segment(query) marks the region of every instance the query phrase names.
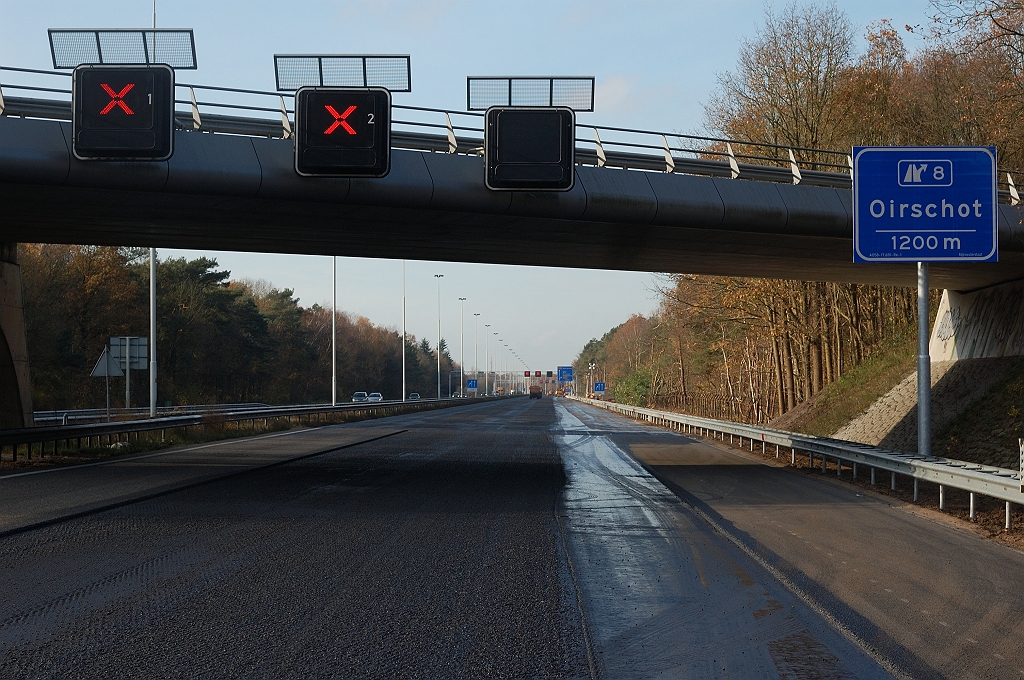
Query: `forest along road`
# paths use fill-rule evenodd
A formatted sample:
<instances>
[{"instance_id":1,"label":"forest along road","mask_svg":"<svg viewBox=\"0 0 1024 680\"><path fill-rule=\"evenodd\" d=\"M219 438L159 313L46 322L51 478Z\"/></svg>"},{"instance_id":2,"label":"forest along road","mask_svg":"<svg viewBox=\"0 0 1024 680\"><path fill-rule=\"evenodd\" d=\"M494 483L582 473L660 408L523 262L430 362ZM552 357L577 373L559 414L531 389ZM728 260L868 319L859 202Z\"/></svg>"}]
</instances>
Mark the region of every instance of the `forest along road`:
<instances>
[{"instance_id":1,"label":"forest along road","mask_svg":"<svg viewBox=\"0 0 1024 680\"><path fill-rule=\"evenodd\" d=\"M39 500L31 510L52 523L0 536L0 677L566 677L702 677L888 678L880 666L724 537L717 534L613 441L614 432L590 432L601 413L547 398L511 400L381 419L372 426L386 435L369 440L366 424L313 428L287 446L318 454L225 477L207 478L135 503L121 493L116 507L60 520ZM162 472L140 461L95 484L96 467L0 480L1 488L27 503L29 485L64 510L77 508L74 474L82 474L84 495L133 481L132 469L151 482L132 488L145 497ZM268 438L256 437L232 455L266 452ZM165 471L180 482L180 467L201 466L201 460L180 460ZM642 429L622 420L614 431Z\"/></svg>"},{"instance_id":2,"label":"forest along road","mask_svg":"<svg viewBox=\"0 0 1024 680\"><path fill-rule=\"evenodd\" d=\"M939 675L951 678L1024 678L1020 662L1024 655L1024 592L1019 583L1024 570L1024 554L987 540L932 514L824 477L820 480L764 463L760 453L750 454L639 423L597 408L571 403L565 408L591 432L602 432L621 449L632 453L685 502L712 519L869 644L898 661L905 650L914 656L902 662L915 676Z\"/></svg>"}]
</instances>

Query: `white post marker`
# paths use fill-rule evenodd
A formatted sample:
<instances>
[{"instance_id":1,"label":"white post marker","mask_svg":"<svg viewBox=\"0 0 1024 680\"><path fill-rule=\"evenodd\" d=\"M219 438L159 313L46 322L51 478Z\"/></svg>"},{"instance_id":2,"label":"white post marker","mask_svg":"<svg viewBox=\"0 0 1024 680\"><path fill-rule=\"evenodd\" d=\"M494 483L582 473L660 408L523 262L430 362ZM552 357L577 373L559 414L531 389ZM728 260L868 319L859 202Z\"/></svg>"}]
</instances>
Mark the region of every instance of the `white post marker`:
<instances>
[{"instance_id":1,"label":"white post marker","mask_svg":"<svg viewBox=\"0 0 1024 680\"><path fill-rule=\"evenodd\" d=\"M931 441L928 270L928 262L998 262L998 220L996 147L853 147L853 262L858 263L917 262L918 309L918 454L931 457Z\"/></svg>"},{"instance_id":2,"label":"white post marker","mask_svg":"<svg viewBox=\"0 0 1024 680\"><path fill-rule=\"evenodd\" d=\"M1019 467L1019 480L1021 484L1021 492L1024 493L1024 439L1019 439L1020 466Z\"/></svg>"}]
</instances>

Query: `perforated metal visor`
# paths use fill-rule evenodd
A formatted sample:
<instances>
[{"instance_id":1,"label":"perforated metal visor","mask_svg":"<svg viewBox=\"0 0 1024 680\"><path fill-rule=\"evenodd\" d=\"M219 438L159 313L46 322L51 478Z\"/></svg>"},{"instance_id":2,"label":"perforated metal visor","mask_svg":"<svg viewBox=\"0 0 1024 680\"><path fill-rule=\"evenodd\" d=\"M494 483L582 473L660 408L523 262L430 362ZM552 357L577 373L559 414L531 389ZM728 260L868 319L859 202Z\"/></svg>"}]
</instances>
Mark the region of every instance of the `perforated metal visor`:
<instances>
[{"instance_id":1,"label":"perforated metal visor","mask_svg":"<svg viewBox=\"0 0 1024 680\"><path fill-rule=\"evenodd\" d=\"M72 69L85 64L131 65L166 64L176 69L197 69L193 30L189 29L48 29L54 69Z\"/></svg>"},{"instance_id":2,"label":"perforated metal visor","mask_svg":"<svg viewBox=\"0 0 1024 680\"><path fill-rule=\"evenodd\" d=\"M411 92L411 65L409 55L274 55L277 89L281 91L294 91L304 87L381 87L393 92Z\"/></svg>"},{"instance_id":3,"label":"perforated metal visor","mask_svg":"<svg viewBox=\"0 0 1024 680\"><path fill-rule=\"evenodd\" d=\"M467 82L467 110L485 110L493 106L555 106L571 108L575 111L594 111L594 77L468 77Z\"/></svg>"}]
</instances>

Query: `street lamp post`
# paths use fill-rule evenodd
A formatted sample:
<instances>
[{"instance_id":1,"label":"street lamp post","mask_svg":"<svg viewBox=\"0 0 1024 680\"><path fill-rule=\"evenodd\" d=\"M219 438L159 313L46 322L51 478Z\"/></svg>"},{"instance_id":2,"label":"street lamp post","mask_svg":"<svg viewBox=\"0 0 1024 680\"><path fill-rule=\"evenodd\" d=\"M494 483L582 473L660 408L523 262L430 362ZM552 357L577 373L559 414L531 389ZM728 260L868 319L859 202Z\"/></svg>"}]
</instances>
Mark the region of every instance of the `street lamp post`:
<instances>
[{"instance_id":1,"label":"street lamp post","mask_svg":"<svg viewBox=\"0 0 1024 680\"><path fill-rule=\"evenodd\" d=\"M437 398L441 399L441 383L440 379L441 373L441 357L440 353L441 349L440 345L441 341L441 323L440 280L445 275L441 274L434 274L435 278L437 279L438 303L438 332L437 355Z\"/></svg>"},{"instance_id":2,"label":"street lamp post","mask_svg":"<svg viewBox=\"0 0 1024 680\"><path fill-rule=\"evenodd\" d=\"M461 356L460 361L460 396L465 396L465 382L464 369L465 365L464 346L464 303L467 298L463 297L458 298L462 303L460 315L460 352Z\"/></svg>"},{"instance_id":3,"label":"street lamp post","mask_svg":"<svg viewBox=\"0 0 1024 680\"><path fill-rule=\"evenodd\" d=\"M157 370L156 347L157 332L156 327L156 248L149 248L150 264L150 377L150 418L156 418L157 402ZM154 25L155 23L155 0L154 1Z\"/></svg>"},{"instance_id":4,"label":"street lamp post","mask_svg":"<svg viewBox=\"0 0 1024 680\"><path fill-rule=\"evenodd\" d=\"M402 402L406 401L407 394L406 373L406 350L405 346L407 334L406 331L406 262L403 258L402 269L403 274L402 279L402 337L401 346L402 368Z\"/></svg>"},{"instance_id":5,"label":"street lamp post","mask_svg":"<svg viewBox=\"0 0 1024 680\"><path fill-rule=\"evenodd\" d=\"M337 406L337 336L336 327L337 311L336 260L336 256L332 256L332 322L331 326L332 330L332 406Z\"/></svg>"},{"instance_id":6,"label":"street lamp post","mask_svg":"<svg viewBox=\"0 0 1024 680\"><path fill-rule=\"evenodd\" d=\"M485 324L485 372L484 370L485 380L484 392L485 396L489 396L488 385L489 359L488 349L489 351L489 332L490 324Z\"/></svg>"},{"instance_id":7,"label":"street lamp post","mask_svg":"<svg viewBox=\"0 0 1024 680\"><path fill-rule=\"evenodd\" d=\"M478 367L478 321L479 313L474 313L474 367L473 378L478 379L479 372ZM476 395L479 395L479 391L477 391Z\"/></svg>"}]
</instances>

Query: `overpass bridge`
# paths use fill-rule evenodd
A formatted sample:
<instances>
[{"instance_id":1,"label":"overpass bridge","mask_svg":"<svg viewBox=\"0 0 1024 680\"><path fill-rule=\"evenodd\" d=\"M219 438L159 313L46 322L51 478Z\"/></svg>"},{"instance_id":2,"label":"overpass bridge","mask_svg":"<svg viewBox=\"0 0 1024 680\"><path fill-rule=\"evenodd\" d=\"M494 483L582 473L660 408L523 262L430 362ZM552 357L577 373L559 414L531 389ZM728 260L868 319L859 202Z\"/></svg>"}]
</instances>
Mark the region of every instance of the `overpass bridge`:
<instances>
[{"instance_id":1,"label":"overpass bridge","mask_svg":"<svg viewBox=\"0 0 1024 680\"><path fill-rule=\"evenodd\" d=\"M786 147L578 124L575 189L565 193L492 192L484 186L481 114L395 105L391 174L382 179L304 178L294 173L290 112L281 93L179 84L190 94L176 114L175 154L166 162L82 162L72 155L68 73L0 67L0 73L33 78L64 78L56 87L0 82L0 203L3 207L2 260L9 260L17 241L289 253L765 277L910 286L917 280L913 263L855 265L852 261L851 181L844 153L801 148L802 167ZM931 285L957 291L975 291L1024 277L1024 228L1020 206L1000 205L1000 263L931 264ZM17 374L26 423L31 418L27 347L8 331L0 355L14 357L0 367L0 384L10 385ZM20 281L5 272L2 304L4 328L20 328ZM195 91L214 93L221 101L196 100ZM11 92L42 94L49 98L10 96ZM595 139L580 136L589 126Z\"/></svg>"},{"instance_id":2,"label":"overpass bridge","mask_svg":"<svg viewBox=\"0 0 1024 680\"><path fill-rule=\"evenodd\" d=\"M581 135L588 126L578 125L576 187L568 193L491 192L483 184L482 115L395 105L392 172L384 179L303 178L294 174L288 110L278 93L178 85L190 90L189 111L179 111L174 156L167 162L139 163L82 162L70 153L70 101L6 96L0 123L0 199L4 206L4 241L148 246L712 274L914 286L916 274L910 263L853 265L850 181L844 153L797 150L817 161L800 167L778 157L782 147L746 144L748 161L718 150L724 141L617 128L594 127L594 142ZM1024 276L1024 228L1020 208L1003 204L1000 223L1001 262L994 264L932 264L932 285L957 290L975 290ZM197 88L226 96L262 97L262 107L194 100ZM249 115L208 114L213 107L234 108ZM68 77L65 73L33 71L34 76ZM59 88L19 87L26 90L67 91ZM466 123L451 125L452 116Z\"/></svg>"}]
</instances>

